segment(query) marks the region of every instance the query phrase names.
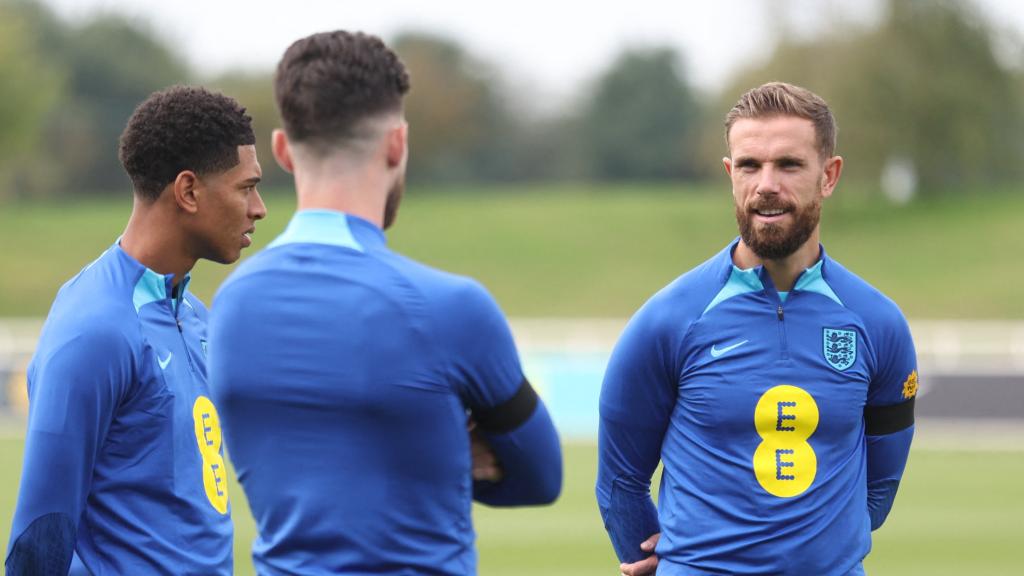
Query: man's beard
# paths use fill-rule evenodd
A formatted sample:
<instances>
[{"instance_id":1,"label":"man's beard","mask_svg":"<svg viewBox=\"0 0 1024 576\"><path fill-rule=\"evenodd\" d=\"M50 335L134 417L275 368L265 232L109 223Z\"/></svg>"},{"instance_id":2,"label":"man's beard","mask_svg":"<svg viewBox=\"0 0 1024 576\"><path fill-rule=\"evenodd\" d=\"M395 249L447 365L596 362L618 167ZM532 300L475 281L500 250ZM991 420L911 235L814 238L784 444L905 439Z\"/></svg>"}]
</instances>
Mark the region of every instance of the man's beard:
<instances>
[{"instance_id":1,"label":"man's beard","mask_svg":"<svg viewBox=\"0 0 1024 576\"><path fill-rule=\"evenodd\" d=\"M756 203L746 208L736 206L736 217L743 242L762 260L781 260L791 255L807 242L819 224L821 207L821 199L816 197L811 204L801 209L791 204L786 204L773 199ZM772 210L775 209L786 210L793 218L792 225L787 228L784 224L775 223L758 225L754 222L755 210Z\"/></svg>"},{"instance_id":2,"label":"man's beard","mask_svg":"<svg viewBox=\"0 0 1024 576\"><path fill-rule=\"evenodd\" d=\"M389 190L384 211L383 229L388 229L395 221L400 204L404 193L405 183L405 178L402 174L396 180L391 189Z\"/></svg>"}]
</instances>

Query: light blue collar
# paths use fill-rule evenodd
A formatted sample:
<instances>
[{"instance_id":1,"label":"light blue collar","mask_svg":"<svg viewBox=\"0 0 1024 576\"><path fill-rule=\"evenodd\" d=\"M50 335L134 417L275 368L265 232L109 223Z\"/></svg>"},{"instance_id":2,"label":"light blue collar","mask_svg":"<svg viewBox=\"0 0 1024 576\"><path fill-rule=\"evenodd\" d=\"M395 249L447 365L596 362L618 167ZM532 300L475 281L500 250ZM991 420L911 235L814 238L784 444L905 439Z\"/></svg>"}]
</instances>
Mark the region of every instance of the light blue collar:
<instances>
[{"instance_id":1,"label":"light blue collar","mask_svg":"<svg viewBox=\"0 0 1024 576\"><path fill-rule=\"evenodd\" d=\"M758 274L758 268L741 269L732 264L730 276L726 283L711 302L707 306L702 314L706 314L713 308L722 302L733 297L752 292L758 292L764 290L763 284Z\"/></svg>"},{"instance_id":2,"label":"light blue collar","mask_svg":"<svg viewBox=\"0 0 1024 576\"><path fill-rule=\"evenodd\" d=\"M268 249L287 244L304 243L323 244L347 248L362 252L366 251L363 245L356 239L350 226L350 219L361 221L342 212L324 209L300 210L294 214L285 231L268 245Z\"/></svg>"},{"instance_id":3,"label":"light blue collar","mask_svg":"<svg viewBox=\"0 0 1024 576\"><path fill-rule=\"evenodd\" d=\"M147 304L166 299L173 293L173 274L161 275L146 267L143 273L136 283L133 293L133 302L137 312ZM182 301L191 278L190 274L186 274L179 287L177 297L172 300L171 304L172 310L176 310Z\"/></svg>"},{"instance_id":4,"label":"light blue collar","mask_svg":"<svg viewBox=\"0 0 1024 576\"><path fill-rule=\"evenodd\" d=\"M174 274L162 275L145 266L127 253L120 246L120 236L113 247L120 252L123 257L142 270L142 274L136 282L133 291L133 303L137 313L144 306L153 302L168 299L173 290ZM177 296L171 303L172 310L176 311L180 303L184 300L184 296L191 279L190 273L186 273L179 286Z\"/></svg>"},{"instance_id":5,"label":"light blue collar","mask_svg":"<svg viewBox=\"0 0 1024 576\"><path fill-rule=\"evenodd\" d=\"M815 265L807 269L802 273L793 287L793 291L815 292L828 298L843 306L843 303L823 278L822 271L824 260L824 253Z\"/></svg>"},{"instance_id":6,"label":"light blue collar","mask_svg":"<svg viewBox=\"0 0 1024 576\"><path fill-rule=\"evenodd\" d=\"M730 298L752 292L758 292L764 290L764 285L759 275L763 267L759 266L753 268L741 269L731 263L733 245L726 253L730 261L730 275L724 286L707 306L702 314L705 314L720 303ZM780 298L783 302L794 292L800 291L817 293L831 299L843 307L843 303L823 278L822 270L825 259L824 249L822 247L821 256L816 263L802 272L792 290L786 293L779 292Z\"/></svg>"}]
</instances>

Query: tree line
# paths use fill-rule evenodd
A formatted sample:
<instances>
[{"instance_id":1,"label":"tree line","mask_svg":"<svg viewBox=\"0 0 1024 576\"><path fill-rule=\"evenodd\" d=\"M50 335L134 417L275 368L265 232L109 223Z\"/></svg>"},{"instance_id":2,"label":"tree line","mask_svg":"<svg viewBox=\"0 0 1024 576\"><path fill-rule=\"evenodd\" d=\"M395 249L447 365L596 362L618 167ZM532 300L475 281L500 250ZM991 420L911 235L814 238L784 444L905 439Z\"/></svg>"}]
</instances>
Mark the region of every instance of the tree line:
<instances>
[{"instance_id":1,"label":"tree line","mask_svg":"<svg viewBox=\"0 0 1024 576\"><path fill-rule=\"evenodd\" d=\"M411 137L410 182L437 186L485 182L582 181L696 181L719 177L725 145L720 121L743 90L773 79L805 85L829 100L840 123L839 152L848 158L846 178L864 184L855 188L872 193L893 170L923 195L986 189L1024 176L1024 53L1017 35L983 18L972 4L947 0L890 0L877 24L853 29L835 27L806 40L784 34L766 60L737 73L719 95L699 92L690 82L680 53L669 47L626 48L561 108L552 111L536 102L538 90L510 84L496 64L481 60L451 39L434 33L405 32L387 40L409 67L413 88L406 102ZM35 0L6 0L0 8L0 198L121 193L129 186L117 163L117 138L133 108L152 91L177 83L200 83L236 97L253 115L267 186L285 186L290 179L273 164L269 149L269 131L278 125L270 72L227 73L214 78L202 77L144 25L113 14L100 14L77 26L63 22Z\"/></svg>"}]
</instances>

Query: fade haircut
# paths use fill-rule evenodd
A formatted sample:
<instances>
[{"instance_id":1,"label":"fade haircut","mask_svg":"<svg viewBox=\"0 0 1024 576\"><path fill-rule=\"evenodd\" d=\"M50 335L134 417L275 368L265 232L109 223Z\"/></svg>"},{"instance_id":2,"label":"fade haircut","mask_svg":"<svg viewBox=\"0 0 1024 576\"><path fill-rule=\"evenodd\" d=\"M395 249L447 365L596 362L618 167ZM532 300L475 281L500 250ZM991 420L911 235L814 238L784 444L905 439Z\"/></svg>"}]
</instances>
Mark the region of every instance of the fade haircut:
<instances>
[{"instance_id":1,"label":"fade haircut","mask_svg":"<svg viewBox=\"0 0 1024 576\"><path fill-rule=\"evenodd\" d=\"M132 182L136 195L148 201L155 201L167 185L173 182L182 171L189 170L200 176L229 170L239 163L238 146L256 144L250 117L237 101L222 94L191 86L173 86L152 94L135 109L120 137L119 148L119 160Z\"/></svg>"},{"instance_id":2,"label":"fade haircut","mask_svg":"<svg viewBox=\"0 0 1024 576\"><path fill-rule=\"evenodd\" d=\"M824 99L805 88L782 82L770 82L745 92L725 117L725 138L728 146L730 129L739 118L754 119L778 116L793 116L810 120L814 126L816 138L816 148L822 158L833 157L836 148L837 126L833 115Z\"/></svg>"},{"instance_id":3,"label":"fade haircut","mask_svg":"<svg viewBox=\"0 0 1024 576\"><path fill-rule=\"evenodd\" d=\"M291 141L308 145L319 151L359 138L363 121L385 113L402 113L402 98L410 88L409 75L399 57L377 37L359 32L353 33L340 30L315 34L296 41L286 50L277 68L275 78L275 95L285 131Z\"/></svg>"}]
</instances>

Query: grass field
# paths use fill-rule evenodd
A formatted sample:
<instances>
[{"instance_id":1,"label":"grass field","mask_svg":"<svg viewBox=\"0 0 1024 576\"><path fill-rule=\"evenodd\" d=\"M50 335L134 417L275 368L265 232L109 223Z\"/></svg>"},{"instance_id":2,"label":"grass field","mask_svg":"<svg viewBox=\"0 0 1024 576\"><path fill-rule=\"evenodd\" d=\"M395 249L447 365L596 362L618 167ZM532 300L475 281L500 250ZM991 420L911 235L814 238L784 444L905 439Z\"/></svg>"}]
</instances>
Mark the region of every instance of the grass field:
<instances>
[{"instance_id":1,"label":"grass field","mask_svg":"<svg viewBox=\"0 0 1024 576\"><path fill-rule=\"evenodd\" d=\"M490 288L509 315L521 317L598 316L622 318L632 313L647 297L677 275L711 256L736 235L730 198L724 188L717 191L648 186L596 190L572 187L428 193L411 190L389 242L395 249L430 264L478 278ZM1024 194L1006 193L951 197L899 208L841 198L826 204L822 238L830 254L895 299L910 318L1024 318L1024 269L1015 263ZM1024 451L967 451L917 447L914 451L892 517L875 536L875 548L865 565L871 575L1012 575L1024 573ZM594 446L566 446L566 482L562 497L552 508L513 510L475 509L481 575L578 575L617 574L616 563L596 511L592 489L596 466ZM108 247L123 228L132 204L128 200L0 205L0 316L44 316L59 285ZM16 433L0 436L0 543L6 545L20 472L22 441ZM233 486L237 574L252 574L248 551L254 528L239 487ZM269 216L259 227L252 253L275 237L287 223L295 204L289 193L268 196ZM201 262L193 273L193 290L207 302L231 268Z\"/></svg>"},{"instance_id":2,"label":"grass field","mask_svg":"<svg viewBox=\"0 0 1024 576\"><path fill-rule=\"evenodd\" d=\"M871 576L1008 576L1021 573L1024 557L1024 452L998 451L973 452L914 449L893 513L883 528L875 533L874 548L865 565ZM593 495L596 460L594 445L565 446L566 475L563 496L550 508L503 510L475 507L481 576L544 575L554 576L616 574L617 565L600 522ZM21 463L22 439L9 437L0 440L0 542L7 543ZM236 529L236 574L253 574L248 548L255 530L239 486L231 485Z\"/></svg>"},{"instance_id":3,"label":"grass field","mask_svg":"<svg viewBox=\"0 0 1024 576\"><path fill-rule=\"evenodd\" d=\"M705 189L643 186L600 188L563 186L438 193L410 190L389 241L395 249L435 266L476 277L489 287L508 314L515 316L585 316L626 317L661 286L724 247L736 234L730 197L725 188ZM896 300L910 318L1024 318L1024 304L1019 287L1024 284L1024 268L1006 261L1019 241L1019 215L1024 212L1024 195L1010 189L1001 193L950 197L899 208L842 197L842 191L824 206L823 241L831 255ZM0 271L0 316L44 316L58 287L112 243L123 228L132 205L127 196L121 200L0 205L0 240L5 262ZM283 230L295 206L291 194L268 194L269 216L258 228L251 254ZM230 268L203 262L194 270L193 290L207 302Z\"/></svg>"}]
</instances>

